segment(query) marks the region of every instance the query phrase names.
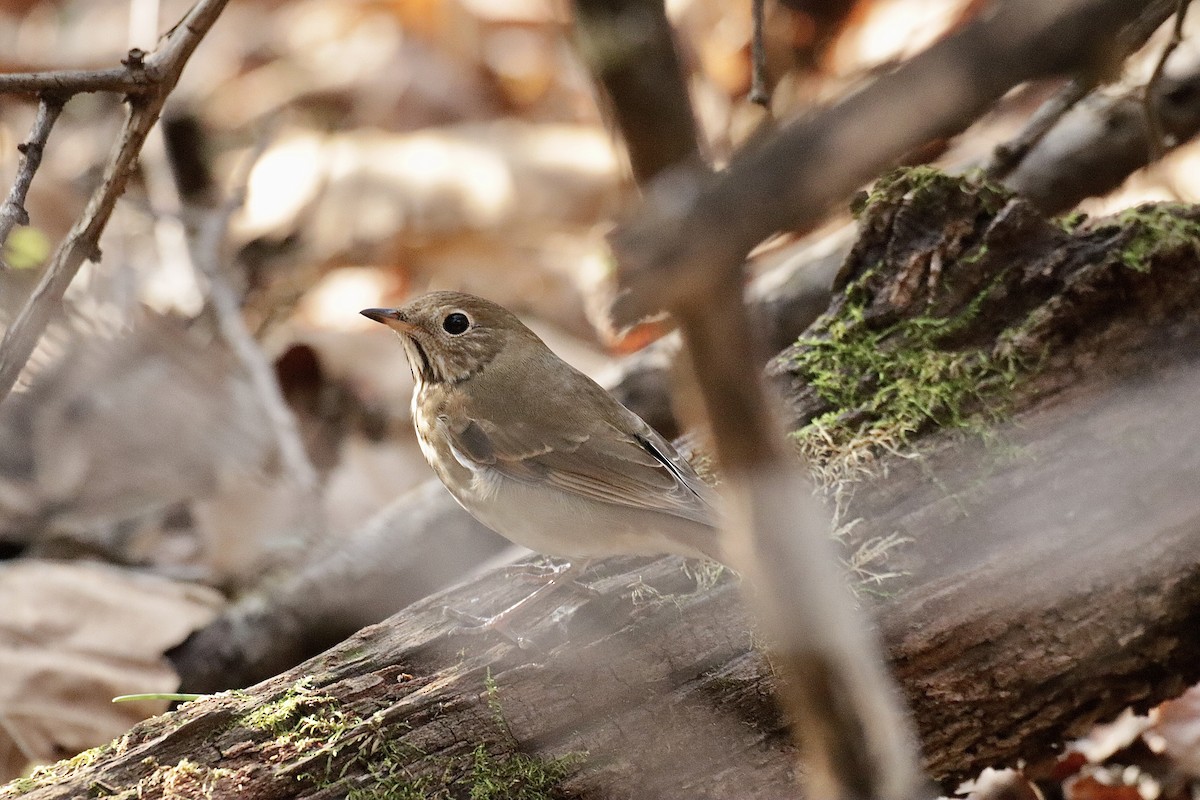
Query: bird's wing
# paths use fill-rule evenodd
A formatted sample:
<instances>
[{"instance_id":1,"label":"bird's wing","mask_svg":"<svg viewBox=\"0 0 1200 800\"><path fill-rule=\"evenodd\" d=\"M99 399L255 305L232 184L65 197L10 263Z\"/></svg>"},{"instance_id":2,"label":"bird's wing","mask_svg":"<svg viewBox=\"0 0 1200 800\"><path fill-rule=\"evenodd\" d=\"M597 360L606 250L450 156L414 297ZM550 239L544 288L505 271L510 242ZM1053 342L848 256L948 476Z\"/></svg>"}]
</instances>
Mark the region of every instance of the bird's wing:
<instances>
[{"instance_id":1,"label":"bird's wing","mask_svg":"<svg viewBox=\"0 0 1200 800\"><path fill-rule=\"evenodd\" d=\"M556 433L543 426L507 423L502 427L485 420L462 415L439 416L439 426L451 445L455 458L471 469L491 468L505 477L528 484L551 487L591 500L657 511L715 526L714 493L668 442L632 413L622 408L623 414L614 422L599 420L573 427L570 433Z\"/></svg>"}]
</instances>

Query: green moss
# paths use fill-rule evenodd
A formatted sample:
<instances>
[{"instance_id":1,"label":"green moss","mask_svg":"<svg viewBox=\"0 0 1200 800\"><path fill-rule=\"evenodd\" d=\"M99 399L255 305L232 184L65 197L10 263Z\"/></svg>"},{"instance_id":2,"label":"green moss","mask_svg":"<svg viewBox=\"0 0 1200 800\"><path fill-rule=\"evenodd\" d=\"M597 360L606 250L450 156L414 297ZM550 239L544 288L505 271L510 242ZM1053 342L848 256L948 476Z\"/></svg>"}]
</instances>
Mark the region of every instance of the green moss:
<instances>
[{"instance_id":1,"label":"green moss","mask_svg":"<svg viewBox=\"0 0 1200 800\"><path fill-rule=\"evenodd\" d=\"M376 733L364 741L360 753L342 770L342 774L357 766L363 770L364 777L345 780L326 780L317 783L324 786L332 786L342 783L348 784L346 790L346 800L445 800L449 797L446 779L438 781L431 777L413 775L409 768L415 753L414 749L378 729Z\"/></svg>"},{"instance_id":2,"label":"green moss","mask_svg":"<svg viewBox=\"0 0 1200 800\"><path fill-rule=\"evenodd\" d=\"M483 745L478 745L472 754L472 763L469 775L469 800L548 800L556 796L555 789L583 759L583 754L572 754L552 760L539 759L520 753L512 754L501 760L491 756Z\"/></svg>"},{"instance_id":3,"label":"green moss","mask_svg":"<svg viewBox=\"0 0 1200 800\"><path fill-rule=\"evenodd\" d=\"M0 787L0 798L16 797L36 789L62 781L84 767L88 766L113 749L115 741L104 745L85 750L70 758L51 764L36 767L28 775L14 780Z\"/></svg>"},{"instance_id":4,"label":"green moss","mask_svg":"<svg viewBox=\"0 0 1200 800\"><path fill-rule=\"evenodd\" d=\"M732 572L727 566L714 561L705 560L696 563L686 562L681 569L696 582L695 594L706 592L716 586L725 575Z\"/></svg>"},{"instance_id":5,"label":"green moss","mask_svg":"<svg viewBox=\"0 0 1200 800\"><path fill-rule=\"evenodd\" d=\"M945 349L941 344L970 324L992 288L980 292L966 309L949 318L925 316L902 320L878 331L864 323L861 287L869 274L847 288L848 300L837 317L824 320L817 335L801 338L791 361L793 370L832 408L792 434L822 483L833 487L864 471L880 451L896 450L928 426L979 430L981 419L995 419L1003 409L1023 366L1014 349Z\"/></svg>"},{"instance_id":6,"label":"green moss","mask_svg":"<svg viewBox=\"0 0 1200 800\"><path fill-rule=\"evenodd\" d=\"M1184 212L1188 208L1179 204L1162 203L1129 209L1117 215L1117 223L1132 229L1132 236L1121 251L1121 261L1129 268L1139 272L1148 272L1153 258L1163 253L1185 250L1200 256L1200 221L1189 218Z\"/></svg>"},{"instance_id":7,"label":"green moss","mask_svg":"<svg viewBox=\"0 0 1200 800\"><path fill-rule=\"evenodd\" d=\"M183 757L177 764L159 766L139 781L135 789L126 791L133 797L139 798L152 793L160 794L164 797L188 797L211 798L218 795L216 791L217 782L234 774L233 770L218 768L209 768Z\"/></svg>"},{"instance_id":8,"label":"green moss","mask_svg":"<svg viewBox=\"0 0 1200 800\"><path fill-rule=\"evenodd\" d=\"M175 765L160 765L153 759L147 759L142 763L151 769L134 787L120 792L94 781L89 788L93 795L117 798L136 798L148 793L158 793L173 797L214 797L217 781L234 774L232 770L207 767L184 757ZM95 763L100 757L114 750L115 742L84 751L69 759L35 769L31 774L13 781L0 789L0 797L17 797L33 790L66 781L75 771Z\"/></svg>"},{"instance_id":9,"label":"green moss","mask_svg":"<svg viewBox=\"0 0 1200 800\"><path fill-rule=\"evenodd\" d=\"M337 713L331 706L336 703L336 698L319 694L312 687L313 679L309 676L297 682L287 689L280 698L266 703L241 716L238 721L241 725L253 729L267 731L278 737L298 734L307 735L333 735L340 730L336 724ZM300 713L307 709L309 713Z\"/></svg>"},{"instance_id":10,"label":"green moss","mask_svg":"<svg viewBox=\"0 0 1200 800\"><path fill-rule=\"evenodd\" d=\"M311 676L288 687L281 696L239 717L237 722L248 728L269 733L292 767L294 777L322 788L337 788L351 800L446 800L468 797L472 800L549 800L557 796L556 787L586 757L582 752L547 760L522 753L492 754L482 743L469 752L432 756L403 741L395 726L386 727L378 714L366 719L343 707L336 698L316 691ZM213 796L217 781L234 773L224 769L211 769L185 758L175 765L160 765L151 758L144 763L147 773L134 789L118 795L140 796L144 792L204 797ZM113 749L114 743L82 752L72 758L36 770L0 788L0 798L14 798L41 787L60 782ZM513 737L503 716L498 686L489 673L485 681L486 702L495 724L507 739ZM114 790L97 785L97 793L112 795Z\"/></svg>"},{"instance_id":11,"label":"green moss","mask_svg":"<svg viewBox=\"0 0 1200 800\"><path fill-rule=\"evenodd\" d=\"M375 752L366 772L367 779L354 779L363 784L346 787L346 800L450 800L464 796L474 800L550 800L561 795L556 788L584 758L581 753L548 760L518 753L499 758L491 754L484 745L478 745L470 754L451 757L445 760L443 773L435 776L413 776L405 765L412 759L393 743Z\"/></svg>"},{"instance_id":12,"label":"green moss","mask_svg":"<svg viewBox=\"0 0 1200 800\"><path fill-rule=\"evenodd\" d=\"M503 714L503 710L499 700L499 689L489 667L486 674L485 681L485 692L487 705L492 715L493 720L498 727L511 735L506 721Z\"/></svg>"},{"instance_id":13,"label":"green moss","mask_svg":"<svg viewBox=\"0 0 1200 800\"><path fill-rule=\"evenodd\" d=\"M1089 218L1086 213L1079 211L1074 211L1054 218L1054 220L1062 229L1068 233L1073 233Z\"/></svg>"},{"instance_id":14,"label":"green moss","mask_svg":"<svg viewBox=\"0 0 1200 800\"><path fill-rule=\"evenodd\" d=\"M378 714L366 720L338 707L335 700L315 694L308 683L301 683L272 704L270 709L261 709L263 721L283 728L271 728L279 740L302 746L313 744L305 761L310 770L297 776L324 788L337 788L350 800L448 800L465 797L475 800L549 800L557 796L555 788L585 756L579 752L555 759L544 759L517 752L493 756L482 743L469 753L430 756L402 740L394 729L385 728ZM512 738L500 704L499 687L489 672L484 683L486 703L497 728L505 738ZM299 708L308 707L315 701L321 704L308 714L298 715ZM337 758L344 753L351 754L348 761Z\"/></svg>"}]
</instances>

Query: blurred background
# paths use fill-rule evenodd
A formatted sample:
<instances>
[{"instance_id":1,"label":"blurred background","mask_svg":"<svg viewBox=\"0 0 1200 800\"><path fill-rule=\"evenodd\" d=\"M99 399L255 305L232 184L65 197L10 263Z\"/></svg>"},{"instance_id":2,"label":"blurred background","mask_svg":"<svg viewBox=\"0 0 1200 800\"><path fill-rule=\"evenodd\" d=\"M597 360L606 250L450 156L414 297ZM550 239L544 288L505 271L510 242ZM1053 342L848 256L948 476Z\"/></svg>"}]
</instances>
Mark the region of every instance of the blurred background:
<instances>
[{"instance_id":1,"label":"blurred background","mask_svg":"<svg viewBox=\"0 0 1200 800\"><path fill-rule=\"evenodd\" d=\"M389 333L358 315L360 308L395 305L430 288L450 288L481 294L518 312L564 358L604 382L619 371L621 358L663 332L654 326L616 338L603 321L610 264L603 236L635 191L620 147L604 127L601 106L572 48L569 4L555 0L240 0L229 5L188 65L102 242L103 259L85 266L0 414L0 586L0 778L112 737L156 706L133 706L97 714L80 705L125 692L173 688L174 677L158 656L239 594L320 544L350 535L403 492L429 479L407 416L412 383L402 349ZM846 92L980 12L973 0L880 0L766 3L765 47L773 116L750 102L750 3L668 0L709 156L717 165L758 129ZM0 325L7 325L28 295L53 248L79 216L120 128L119 99L98 93L74 98L55 128L27 202L32 222L9 237L0 278ZM0 72L115 66L131 46L149 51L191 4L185 0L1 0ZM962 170L983 163L1058 86L1020 87L958 141L937 143L914 158ZM1200 148L1185 144L1111 194L1083 201L1082 211L1104 213L1150 199L1200 200ZM230 291L291 416L284 422L212 311L213 283L197 265L207 258L220 265L220 291ZM0 95L0 178L9 186L36 106L27 98ZM764 275L798 252L844 236L849 212L817 230L786 235L758 250L754 266ZM1167 32L1161 30L1111 92L1145 83ZM217 241L199 234L215 219L228 227ZM290 435L304 445L299 457L286 446Z\"/></svg>"}]
</instances>

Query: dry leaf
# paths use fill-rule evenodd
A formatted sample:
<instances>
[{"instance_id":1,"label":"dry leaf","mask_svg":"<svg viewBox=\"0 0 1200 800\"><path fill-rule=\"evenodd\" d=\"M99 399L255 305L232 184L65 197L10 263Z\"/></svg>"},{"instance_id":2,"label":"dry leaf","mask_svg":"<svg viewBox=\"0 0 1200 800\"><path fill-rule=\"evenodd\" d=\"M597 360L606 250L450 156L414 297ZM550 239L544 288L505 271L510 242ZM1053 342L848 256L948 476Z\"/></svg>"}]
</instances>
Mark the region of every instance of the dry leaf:
<instances>
[{"instance_id":1,"label":"dry leaf","mask_svg":"<svg viewBox=\"0 0 1200 800\"><path fill-rule=\"evenodd\" d=\"M30 762L50 762L111 740L143 718L167 709L165 700L113 705L111 698L121 694L175 691L179 681L161 653L213 618L223 601L215 591L131 571L101 565L27 560L10 562L0 567L0 685L0 782L18 776Z\"/></svg>"}]
</instances>

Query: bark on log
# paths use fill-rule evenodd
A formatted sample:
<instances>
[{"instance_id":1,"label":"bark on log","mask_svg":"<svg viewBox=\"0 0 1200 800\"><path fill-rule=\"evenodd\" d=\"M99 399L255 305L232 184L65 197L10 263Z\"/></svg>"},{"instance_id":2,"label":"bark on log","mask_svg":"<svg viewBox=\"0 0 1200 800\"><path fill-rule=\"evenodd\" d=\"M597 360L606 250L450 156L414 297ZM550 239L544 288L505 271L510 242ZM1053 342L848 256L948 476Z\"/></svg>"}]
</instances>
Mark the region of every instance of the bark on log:
<instances>
[{"instance_id":1,"label":"bark on log","mask_svg":"<svg viewBox=\"0 0 1200 800\"><path fill-rule=\"evenodd\" d=\"M925 436L920 459L890 458L887 474L859 484L850 512L858 542L899 532L913 540L890 555L889 565L909 571L873 609L923 738L929 774L948 784L985 766L1036 758L1092 720L1168 697L1200 676L1200 492L1200 424L1192 411L1200 385L1196 208L1151 208L1066 231L998 192L918 173L887 184L864 212L863 237L843 274L842 327L860 325L880 351L903 357L901 338L934 325L938 335L919 344L975 360L1014 350L1039 356L1007 399L1022 413L987 440L954 431ZM601 562L586 578L597 594L563 590L564 610L529 621L538 651L519 650L498 635L466 636L442 615L443 605L469 612L497 608L529 591L500 572L416 604L301 666L243 693L215 696L142 724L112 747L23 786L37 799L103 794L157 798L169 787L221 796L330 798L347 796L484 797L770 798L792 796L795 758L771 699L769 666L758 656L731 577L702 588L678 559L624 560ZM806 386L792 398L797 424L831 409L830 399ZM882 425L878 406L842 407L842 422ZM780 359L775 371L785 383L799 376L802 350ZM951 409L929 408L929 429ZM839 335L828 320L813 337ZM981 390L969 401L986 407L989 395Z\"/></svg>"}]
</instances>

